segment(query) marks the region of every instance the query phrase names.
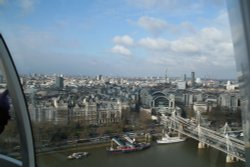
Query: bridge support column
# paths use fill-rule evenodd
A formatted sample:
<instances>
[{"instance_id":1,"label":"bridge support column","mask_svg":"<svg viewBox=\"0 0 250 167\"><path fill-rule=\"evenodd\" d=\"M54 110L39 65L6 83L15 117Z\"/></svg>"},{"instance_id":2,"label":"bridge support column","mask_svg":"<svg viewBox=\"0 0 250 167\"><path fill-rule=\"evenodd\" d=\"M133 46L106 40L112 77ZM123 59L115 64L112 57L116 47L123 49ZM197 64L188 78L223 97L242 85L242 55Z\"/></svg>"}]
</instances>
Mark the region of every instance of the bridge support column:
<instances>
[{"instance_id":1,"label":"bridge support column","mask_svg":"<svg viewBox=\"0 0 250 167\"><path fill-rule=\"evenodd\" d=\"M198 148L201 149L206 148L206 144L202 142L199 142L198 144Z\"/></svg>"},{"instance_id":2,"label":"bridge support column","mask_svg":"<svg viewBox=\"0 0 250 167\"><path fill-rule=\"evenodd\" d=\"M226 163L230 163L235 162L236 158L234 156L227 154L226 159Z\"/></svg>"}]
</instances>

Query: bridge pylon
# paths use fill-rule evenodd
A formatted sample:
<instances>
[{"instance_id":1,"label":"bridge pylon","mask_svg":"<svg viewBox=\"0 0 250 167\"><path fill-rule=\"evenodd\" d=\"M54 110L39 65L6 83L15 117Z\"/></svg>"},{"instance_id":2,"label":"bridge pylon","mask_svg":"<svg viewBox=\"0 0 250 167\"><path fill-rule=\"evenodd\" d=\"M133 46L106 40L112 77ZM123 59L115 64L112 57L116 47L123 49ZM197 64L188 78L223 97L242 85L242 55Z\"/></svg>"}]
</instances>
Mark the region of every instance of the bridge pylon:
<instances>
[{"instance_id":1,"label":"bridge pylon","mask_svg":"<svg viewBox=\"0 0 250 167\"><path fill-rule=\"evenodd\" d=\"M201 149L206 148L206 144L202 142L199 142L198 144L198 148Z\"/></svg>"},{"instance_id":2,"label":"bridge pylon","mask_svg":"<svg viewBox=\"0 0 250 167\"><path fill-rule=\"evenodd\" d=\"M232 155L228 154L227 153L226 159L226 163L232 163L238 160L237 159L237 158Z\"/></svg>"},{"instance_id":3,"label":"bridge pylon","mask_svg":"<svg viewBox=\"0 0 250 167\"><path fill-rule=\"evenodd\" d=\"M203 141L204 137L202 132L200 124L198 124L197 127L198 136L199 140L198 147L200 149L208 147L207 146Z\"/></svg>"}]
</instances>

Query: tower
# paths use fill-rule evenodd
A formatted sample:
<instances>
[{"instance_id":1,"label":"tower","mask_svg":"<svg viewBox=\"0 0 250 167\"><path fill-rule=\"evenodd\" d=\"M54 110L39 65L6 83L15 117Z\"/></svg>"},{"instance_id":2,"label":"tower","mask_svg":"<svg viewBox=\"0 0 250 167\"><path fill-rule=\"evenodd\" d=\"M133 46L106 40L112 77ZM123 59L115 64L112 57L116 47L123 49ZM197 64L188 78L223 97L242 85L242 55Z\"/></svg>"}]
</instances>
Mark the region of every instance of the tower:
<instances>
[{"instance_id":1,"label":"tower","mask_svg":"<svg viewBox=\"0 0 250 167\"><path fill-rule=\"evenodd\" d=\"M169 79L167 73L167 69L166 67L165 74L165 82L168 83L169 83Z\"/></svg>"},{"instance_id":2,"label":"tower","mask_svg":"<svg viewBox=\"0 0 250 167\"><path fill-rule=\"evenodd\" d=\"M61 89L63 89L64 85L64 80L63 76L57 76L55 82L55 87Z\"/></svg>"},{"instance_id":3,"label":"tower","mask_svg":"<svg viewBox=\"0 0 250 167\"><path fill-rule=\"evenodd\" d=\"M193 88L195 85L195 72L191 72L191 84Z\"/></svg>"}]
</instances>

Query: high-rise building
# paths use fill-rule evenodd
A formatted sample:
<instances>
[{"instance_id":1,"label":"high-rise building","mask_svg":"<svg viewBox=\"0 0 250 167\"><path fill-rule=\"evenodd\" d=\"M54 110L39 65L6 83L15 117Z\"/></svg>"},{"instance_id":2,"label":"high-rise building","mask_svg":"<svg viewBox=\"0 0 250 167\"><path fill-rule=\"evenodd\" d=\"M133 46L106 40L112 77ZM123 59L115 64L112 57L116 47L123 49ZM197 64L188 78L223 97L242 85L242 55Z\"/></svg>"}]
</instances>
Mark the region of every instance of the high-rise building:
<instances>
[{"instance_id":1,"label":"high-rise building","mask_svg":"<svg viewBox=\"0 0 250 167\"><path fill-rule=\"evenodd\" d=\"M184 74L183 81L186 81L186 74Z\"/></svg>"},{"instance_id":2,"label":"high-rise building","mask_svg":"<svg viewBox=\"0 0 250 167\"><path fill-rule=\"evenodd\" d=\"M167 68L165 71L165 81L167 81Z\"/></svg>"},{"instance_id":3,"label":"high-rise building","mask_svg":"<svg viewBox=\"0 0 250 167\"><path fill-rule=\"evenodd\" d=\"M165 82L167 83L171 82L170 81L167 74L167 68L165 71Z\"/></svg>"},{"instance_id":4,"label":"high-rise building","mask_svg":"<svg viewBox=\"0 0 250 167\"><path fill-rule=\"evenodd\" d=\"M191 72L191 84L193 88L195 85L195 72Z\"/></svg>"},{"instance_id":5,"label":"high-rise building","mask_svg":"<svg viewBox=\"0 0 250 167\"><path fill-rule=\"evenodd\" d=\"M64 80L63 76L57 76L55 82L55 87L61 89L65 88L64 87Z\"/></svg>"},{"instance_id":6,"label":"high-rise building","mask_svg":"<svg viewBox=\"0 0 250 167\"><path fill-rule=\"evenodd\" d=\"M102 75L98 75L97 78L98 81L102 81L103 80L103 76Z\"/></svg>"}]
</instances>

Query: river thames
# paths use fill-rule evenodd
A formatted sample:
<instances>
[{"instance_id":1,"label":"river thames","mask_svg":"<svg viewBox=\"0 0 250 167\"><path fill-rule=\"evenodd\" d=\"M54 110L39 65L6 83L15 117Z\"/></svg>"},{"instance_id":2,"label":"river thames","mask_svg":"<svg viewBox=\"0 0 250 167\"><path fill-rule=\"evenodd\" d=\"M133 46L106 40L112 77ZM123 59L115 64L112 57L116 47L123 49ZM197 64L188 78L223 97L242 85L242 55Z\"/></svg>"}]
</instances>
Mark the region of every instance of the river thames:
<instances>
[{"instance_id":1,"label":"river thames","mask_svg":"<svg viewBox=\"0 0 250 167\"><path fill-rule=\"evenodd\" d=\"M42 155L37 158L39 167L84 167L82 166L91 167L118 167L165 167L167 166L172 167L244 167L246 163L240 162L236 162L228 164L225 161L226 155L219 151L212 148L198 149L197 146L197 140L189 139L185 142L180 143L165 145L161 145L153 144L149 149L142 151L130 153L122 154L110 154L106 152L104 147L85 150L77 149L76 147L75 152L80 151L87 151L91 154L86 158L75 160L68 160L66 157L74 151L69 152L51 153L46 155Z\"/></svg>"}]
</instances>

